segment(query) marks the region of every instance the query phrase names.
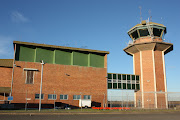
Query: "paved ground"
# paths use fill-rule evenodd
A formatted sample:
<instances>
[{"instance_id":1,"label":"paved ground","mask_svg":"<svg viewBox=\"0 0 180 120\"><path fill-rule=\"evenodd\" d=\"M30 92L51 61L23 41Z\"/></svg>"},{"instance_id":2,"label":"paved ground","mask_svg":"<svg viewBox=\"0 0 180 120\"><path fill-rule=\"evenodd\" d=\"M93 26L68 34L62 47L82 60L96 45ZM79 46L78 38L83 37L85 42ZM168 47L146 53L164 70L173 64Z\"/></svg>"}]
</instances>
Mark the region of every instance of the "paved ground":
<instances>
[{"instance_id":1,"label":"paved ground","mask_svg":"<svg viewBox=\"0 0 180 120\"><path fill-rule=\"evenodd\" d=\"M65 115L31 115L33 116L27 115L0 115L0 120L180 120L180 113L170 113L164 114L166 113L161 114L155 113L157 114L96 114L78 115L71 115L73 114Z\"/></svg>"}]
</instances>

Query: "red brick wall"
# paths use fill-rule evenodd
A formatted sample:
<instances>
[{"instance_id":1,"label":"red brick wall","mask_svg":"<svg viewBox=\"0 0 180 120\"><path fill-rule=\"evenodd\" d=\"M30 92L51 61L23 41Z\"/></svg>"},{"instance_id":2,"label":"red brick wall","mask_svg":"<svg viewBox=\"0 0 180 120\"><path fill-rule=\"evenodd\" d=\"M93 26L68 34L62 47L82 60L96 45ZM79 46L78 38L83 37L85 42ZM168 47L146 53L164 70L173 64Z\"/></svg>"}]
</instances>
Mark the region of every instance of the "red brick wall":
<instances>
[{"instance_id":1,"label":"red brick wall","mask_svg":"<svg viewBox=\"0 0 180 120\"><path fill-rule=\"evenodd\" d=\"M0 67L0 87L11 87L12 75L12 68L2 67ZM0 100L4 100L4 96L2 95L4 94L0 95ZM5 102L0 102L0 104L4 103ZM7 99L7 97L5 97L6 101Z\"/></svg>"},{"instance_id":2,"label":"red brick wall","mask_svg":"<svg viewBox=\"0 0 180 120\"><path fill-rule=\"evenodd\" d=\"M65 65L51 64L46 64L44 65L43 76L42 93L46 94L45 95L43 101L42 99L42 103L49 103L53 104L55 100L48 100L48 94L54 94L54 90L57 95L57 97L56 102L60 102L67 103L73 105L78 106L78 100L73 100L73 95L80 95L81 92L83 96L84 95L91 95L93 101L101 103L102 106L104 97L104 92L107 96L107 68L84 67L78 66ZM40 89L41 71L41 63L25 62L16 61L16 65L22 67L16 67L14 73L13 95L14 97L13 103L25 103L26 92L27 90L27 98L31 98L31 100L27 102L32 103L38 103L39 101L40 100L35 100L35 93L39 93ZM40 71L35 71L34 78L34 84L25 84L26 76L26 71L23 70L23 68L32 68L37 69ZM68 100L60 100L60 94L67 94L68 96ZM105 103L107 100L105 96L105 98ZM107 65L107 61L105 61L106 63L105 64ZM71 76L69 76L65 75L67 74Z\"/></svg>"}]
</instances>

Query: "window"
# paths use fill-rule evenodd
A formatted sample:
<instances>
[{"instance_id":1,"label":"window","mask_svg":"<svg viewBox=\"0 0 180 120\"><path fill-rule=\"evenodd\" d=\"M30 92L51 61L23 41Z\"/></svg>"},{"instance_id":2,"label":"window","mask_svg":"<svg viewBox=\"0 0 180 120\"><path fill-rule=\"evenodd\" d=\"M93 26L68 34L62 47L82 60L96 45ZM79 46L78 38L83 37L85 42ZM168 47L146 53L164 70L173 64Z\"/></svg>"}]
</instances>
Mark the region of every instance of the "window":
<instances>
[{"instance_id":1,"label":"window","mask_svg":"<svg viewBox=\"0 0 180 120\"><path fill-rule=\"evenodd\" d=\"M34 72L33 70L27 70L26 73L27 71L26 78L26 84L33 84Z\"/></svg>"},{"instance_id":2,"label":"window","mask_svg":"<svg viewBox=\"0 0 180 120\"><path fill-rule=\"evenodd\" d=\"M77 100L81 99L81 95L73 95L73 100Z\"/></svg>"},{"instance_id":3,"label":"window","mask_svg":"<svg viewBox=\"0 0 180 120\"><path fill-rule=\"evenodd\" d=\"M160 37L162 32L162 29L153 28L153 32L154 36L156 36Z\"/></svg>"},{"instance_id":4,"label":"window","mask_svg":"<svg viewBox=\"0 0 180 120\"><path fill-rule=\"evenodd\" d=\"M112 79L112 74L108 74L108 79Z\"/></svg>"},{"instance_id":5,"label":"window","mask_svg":"<svg viewBox=\"0 0 180 120\"><path fill-rule=\"evenodd\" d=\"M139 32L141 37L148 36L149 34L148 29L140 29Z\"/></svg>"},{"instance_id":6,"label":"window","mask_svg":"<svg viewBox=\"0 0 180 120\"><path fill-rule=\"evenodd\" d=\"M89 95L84 95L84 99L91 99L91 96Z\"/></svg>"},{"instance_id":7,"label":"window","mask_svg":"<svg viewBox=\"0 0 180 120\"><path fill-rule=\"evenodd\" d=\"M116 79L116 74L113 74L113 79Z\"/></svg>"},{"instance_id":8,"label":"window","mask_svg":"<svg viewBox=\"0 0 180 120\"><path fill-rule=\"evenodd\" d=\"M123 75L123 80L126 80L126 75Z\"/></svg>"},{"instance_id":9,"label":"window","mask_svg":"<svg viewBox=\"0 0 180 120\"><path fill-rule=\"evenodd\" d=\"M133 38L133 39L137 39L139 37L137 31L137 30L131 34Z\"/></svg>"},{"instance_id":10,"label":"window","mask_svg":"<svg viewBox=\"0 0 180 120\"><path fill-rule=\"evenodd\" d=\"M39 94L35 94L35 99L39 99ZM44 94L41 94L41 99L44 99Z\"/></svg>"},{"instance_id":11,"label":"window","mask_svg":"<svg viewBox=\"0 0 180 120\"><path fill-rule=\"evenodd\" d=\"M60 95L60 99L63 100L68 100L68 95Z\"/></svg>"},{"instance_id":12,"label":"window","mask_svg":"<svg viewBox=\"0 0 180 120\"><path fill-rule=\"evenodd\" d=\"M48 99L55 100L56 98L56 94L48 94Z\"/></svg>"}]
</instances>

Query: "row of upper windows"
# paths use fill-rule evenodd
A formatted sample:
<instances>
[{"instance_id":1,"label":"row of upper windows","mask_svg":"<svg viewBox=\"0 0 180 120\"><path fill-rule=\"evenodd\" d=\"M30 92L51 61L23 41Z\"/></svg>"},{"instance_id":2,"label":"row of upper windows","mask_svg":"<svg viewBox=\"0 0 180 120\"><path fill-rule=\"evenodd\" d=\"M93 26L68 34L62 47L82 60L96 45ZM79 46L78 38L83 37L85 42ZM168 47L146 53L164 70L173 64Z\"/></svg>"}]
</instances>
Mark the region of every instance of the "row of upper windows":
<instances>
[{"instance_id":1,"label":"row of upper windows","mask_svg":"<svg viewBox=\"0 0 180 120\"><path fill-rule=\"evenodd\" d=\"M56 100L57 99L57 95L55 94L48 94L48 99L51 100ZM60 98L60 100L68 100L68 95L62 95L61 93ZM81 99L81 95L73 95L73 100L77 100ZM84 95L83 99L90 100L91 99L91 95ZM35 94L35 99L39 99L40 95L39 97L39 94ZM44 94L41 94L41 99L44 99Z\"/></svg>"}]
</instances>

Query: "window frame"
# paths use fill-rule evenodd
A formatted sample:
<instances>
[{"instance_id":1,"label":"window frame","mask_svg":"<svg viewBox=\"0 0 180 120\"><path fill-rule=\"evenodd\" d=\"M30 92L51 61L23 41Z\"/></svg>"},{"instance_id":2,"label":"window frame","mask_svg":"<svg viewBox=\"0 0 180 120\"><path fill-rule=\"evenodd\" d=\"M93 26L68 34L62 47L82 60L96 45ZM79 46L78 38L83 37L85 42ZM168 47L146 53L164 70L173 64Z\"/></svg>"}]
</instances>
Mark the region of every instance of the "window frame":
<instances>
[{"instance_id":1,"label":"window frame","mask_svg":"<svg viewBox=\"0 0 180 120\"><path fill-rule=\"evenodd\" d=\"M68 96L69 95L65 94L60 94L60 100L64 100L68 100ZM67 95L67 99L65 99L65 97L64 96ZM64 97L62 98L64 99L61 99L61 95Z\"/></svg>"},{"instance_id":2,"label":"window frame","mask_svg":"<svg viewBox=\"0 0 180 120\"><path fill-rule=\"evenodd\" d=\"M81 100L79 99L81 99L81 95L73 95L73 100ZM76 98L74 99L74 96L76 96ZM80 98L78 99L78 96L80 96Z\"/></svg>"},{"instance_id":3,"label":"window frame","mask_svg":"<svg viewBox=\"0 0 180 120\"><path fill-rule=\"evenodd\" d=\"M26 71L26 75L25 84L34 84L34 70L30 70L31 69L27 70ZM29 80L27 80L28 76L28 72L29 72L32 71L33 74L32 79L32 83L28 83L27 81Z\"/></svg>"},{"instance_id":4,"label":"window frame","mask_svg":"<svg viewBox=\"0 0 180 120\"><path fill-rule=\"evenodd\" d=\"M91 100L91 95L84 95L83 98L85 100ZM87 99L84 97L87 96ZM89 99L89 97L90 97L90 98Z\"/></svg>"},{"instance_id":5,"label":"window frame","mask_svg":"<svg viewBox=\"0 0 180 120\"><path fill-rule=\"evenodd\" d=\"M38 93L35 93L35 100L39 100L39 98L36 98L36 95L40 96L39 95ZM41 96L41 100L44 100L44 94L40 94L43 95L43 99Z\"/></svg>"},{"instance_id":6,"label":"window frame","mask_svg":"<svg viewBox=\"0 0 180 120\"><path fill-rule=\"evenodd\" d=\"M57 98L57 94L48 94L48 100L56 100ZM52 95L52 98L49 98L49 95ZM55 99L53 99L53 95L55 95Z\"/></svg>"}]
</instances>

